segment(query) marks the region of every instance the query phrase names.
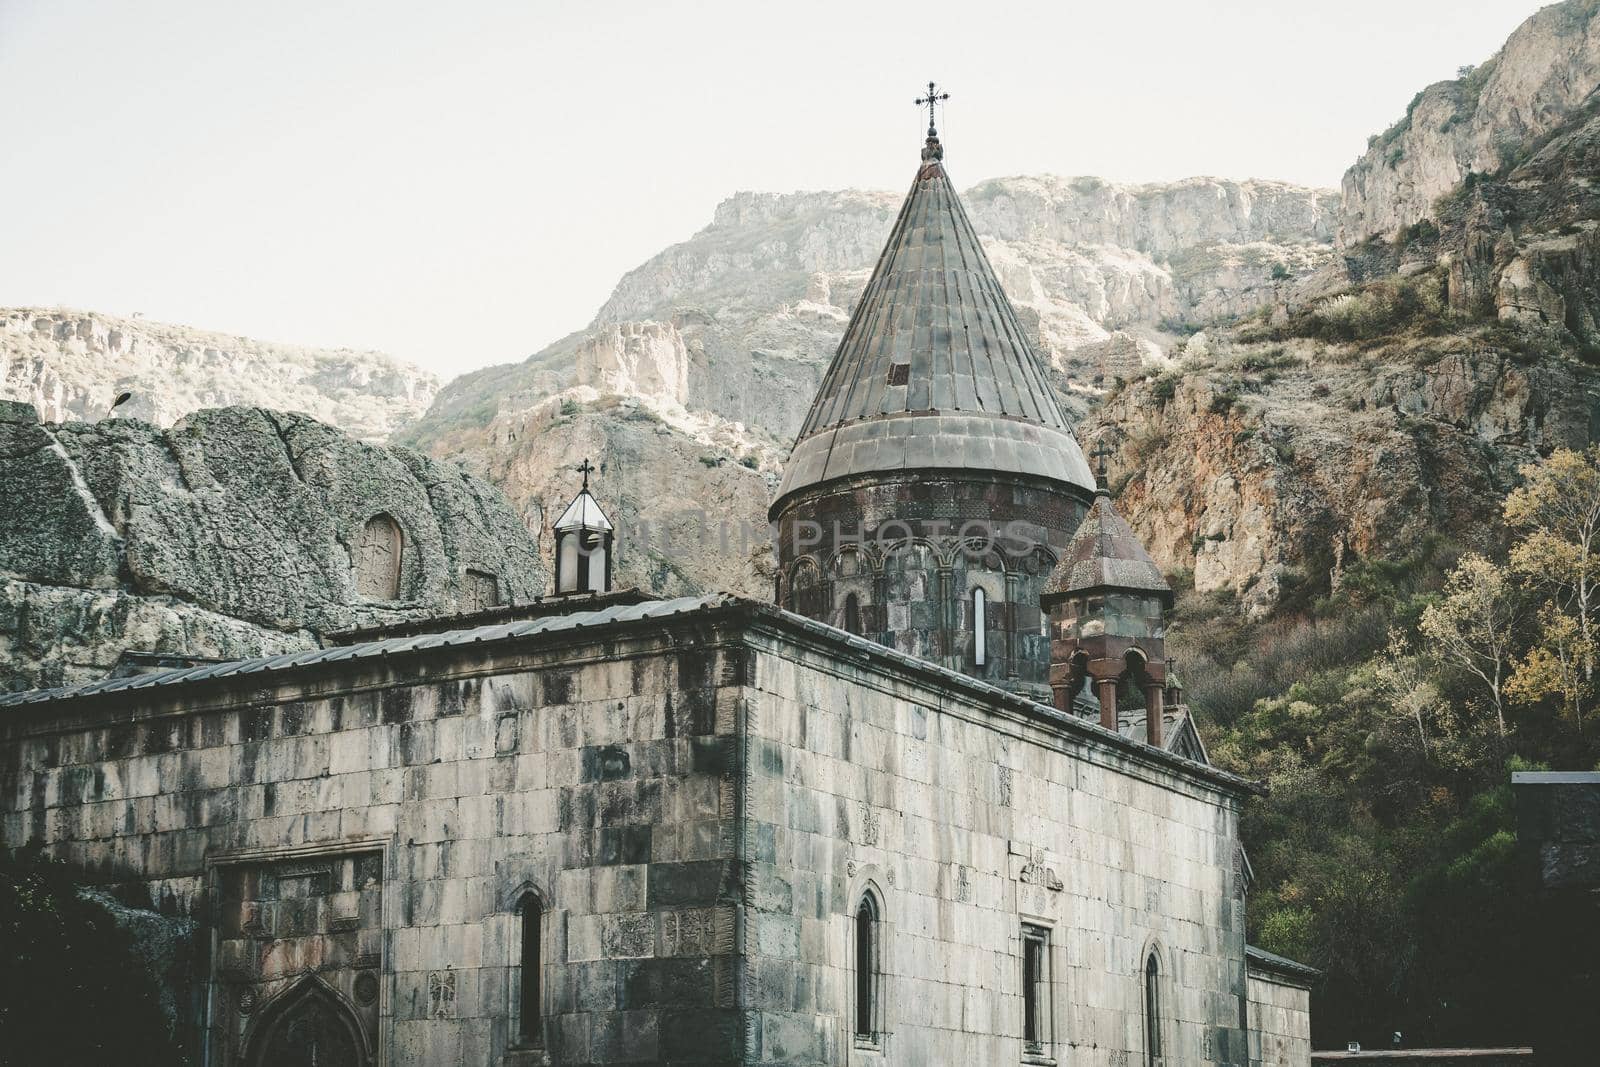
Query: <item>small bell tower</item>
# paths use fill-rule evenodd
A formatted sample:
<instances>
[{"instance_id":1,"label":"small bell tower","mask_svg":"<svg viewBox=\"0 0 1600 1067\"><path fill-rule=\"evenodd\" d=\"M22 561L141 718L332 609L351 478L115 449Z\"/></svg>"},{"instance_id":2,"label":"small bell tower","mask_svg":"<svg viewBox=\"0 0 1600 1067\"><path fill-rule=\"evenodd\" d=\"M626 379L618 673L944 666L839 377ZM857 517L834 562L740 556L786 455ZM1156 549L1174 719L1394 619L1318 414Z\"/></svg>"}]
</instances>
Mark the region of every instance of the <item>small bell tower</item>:
<instances>
[{"instance_id":1,"label":"small bell tower","mask_svg":"<svg viewBox=\"0 0 1600 1067\"><path fill-rule=\"evenodd\" d=\"M578 468L583 477L582 489L554 523L555 553L555 595L608 592L612 590L612 566L614 527L589 491L589 478L593 467L586 458Z\"/></svg>"},{"instance_id":2,"label":"small bell tower","mask_svg":"<svg viewBox=\"0 0 1600 1067\"><path fill-rule=\"evenodd\" d=\"M1092 682L1099 704L1101 726L1119 731L1118 693L1130 688L1142 696L1146 712L1146 740L1161 748L1168 673L1164 644L1166 613L1173 604L1173 591L1126 521L1113 508L1102 470L1094 503L1042 592L1039 602L1049 621L1050 643L1049 682L1057 708L1068 713L1086 681Z\"/></svg>"}]
</instances>

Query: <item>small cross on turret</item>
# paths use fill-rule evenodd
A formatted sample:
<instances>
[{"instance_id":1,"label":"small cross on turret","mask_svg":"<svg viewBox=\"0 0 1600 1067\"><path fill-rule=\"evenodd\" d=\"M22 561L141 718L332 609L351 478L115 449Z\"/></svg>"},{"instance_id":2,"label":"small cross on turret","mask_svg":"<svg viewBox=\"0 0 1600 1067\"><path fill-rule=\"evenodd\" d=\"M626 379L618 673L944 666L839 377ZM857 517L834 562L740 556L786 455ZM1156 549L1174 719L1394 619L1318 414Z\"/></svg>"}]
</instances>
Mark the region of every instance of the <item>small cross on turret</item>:
<instances>
[{"instance_id":1,"label":"small cross on turret","mask_svg":"<svg viewBox=\"0 0 1600 1067\"><path fill-rule=\"evenodd\" d=\"M589 476L595 469L587 457L575 469L582 473L583 483L582 488L587 491L589 483Z\"/></svg>"},{"instance_id":2,"label":"small cross on turret","mask_svg":"<svg viewBox=\"0 0 1600 1067\"><path fill-rule=\"evenodd\" d=\"M937 137L935 122L935 107L949 98L949 93L937 93L935 82L929 81L927 88L927 93L913 101L918 106L927 105L929 113L929 120L928 137L933 138Z\"/></svg>"}]
</instances>

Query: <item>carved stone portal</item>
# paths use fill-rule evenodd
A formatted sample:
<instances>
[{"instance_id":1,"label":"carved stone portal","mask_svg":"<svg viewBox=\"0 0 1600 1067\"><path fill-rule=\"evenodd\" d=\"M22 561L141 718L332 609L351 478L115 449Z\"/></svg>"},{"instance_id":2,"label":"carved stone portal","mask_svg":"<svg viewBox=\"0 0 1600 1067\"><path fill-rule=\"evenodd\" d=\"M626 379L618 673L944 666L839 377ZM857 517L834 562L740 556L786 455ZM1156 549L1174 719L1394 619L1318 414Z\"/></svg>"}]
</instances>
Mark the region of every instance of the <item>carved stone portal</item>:
<instances>
[{"instance_id":1,"label":"carved stone portal","mask_svg":"<svg viewBox=\"0 0 1600 1067\"><path fill-rule=\"evenodd\" d=\"M256 858L220 866L217 871L218 937L213 976L222 1013L217 1021L211 1062L237 1067L299 1067L369 1067L379 1043L379 1018L383 972L383 854L370 846L346 852Z\"/></svg>"},{"instance_id":2,"label":"carved stone portal","mask_svg":"<svg viewBox=\"0 0 1600 1067\"><path fill-rule=\"evenodd\" d=\"M307 979L286 994L263 1020L254 1037L247 1062L254 1067L364 1067L367 1061L360 1024L336 995L314 980Z\"/></svg>"},{"instance_id":3,"label":"carved stone portal","mask_svg":"<svg viewBox=\"0 0 1600 1067\"><path fill-rule=\"evenodd\" d=\"M380 514L368 520L361 533L356 552L356 588L358 595L368 599L381 600L394 600L399 598L401 580L404 540L403 532L397 522L387 514Z\"/></svg>"}]
</instances>

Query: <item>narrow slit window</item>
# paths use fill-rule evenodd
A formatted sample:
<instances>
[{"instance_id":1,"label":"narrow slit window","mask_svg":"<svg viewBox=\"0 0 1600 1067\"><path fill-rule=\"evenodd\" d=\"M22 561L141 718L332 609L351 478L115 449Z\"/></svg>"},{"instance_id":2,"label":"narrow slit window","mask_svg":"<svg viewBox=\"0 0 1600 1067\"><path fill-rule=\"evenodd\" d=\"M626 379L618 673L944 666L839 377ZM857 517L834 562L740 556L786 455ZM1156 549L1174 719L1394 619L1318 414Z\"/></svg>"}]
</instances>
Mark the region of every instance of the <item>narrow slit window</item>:
<instances>
[{"instance_id":1,"label":"narrow slit window","mask_svg":"<svg viewBox=\"0 0 1600 1067\"><path fill-rule=\"evenodd\" d=\"M985 594L983 588L973 590L972 601L974 640L974 658L975 666L981 667L986 664L986 640L987 634Z\"/></svg>"},{"instance_id":2,"label":"narrow slit window","mask_svg":"<svg viewBox=\"0 0 1600 1067\"><path fill-rule=\"evenodd\" d=\"M861 635L861 624L859 599L856 593L851 593L846 596L844 607L844 627L850 634Z\"/></svg>"},{"instance_id":3,"label":"narrow slit window","mask_svg":"<svg viewBox=\"0 0 1600 1067\"><path fill-rule=\"evenodd\" d=\"M1025 925L1023 929L1022 983L1023 997L1023 1031L1024 1051L1026 1055L1040 1057L1047 1055L1051 1039L1050 954L1050 932L1047 928Z\"/></svg>"},{"instance_id":4,"label":"narrow slit window","mask_svg":"<svg viewBox=\"0 0 1600 1067\"><path fill-rule=\"evenodd\" d=\"M1156 955L1153 951L1148 957L1145 968L1146 1032L1146 1067L1156 1067L1161 1057L1161 1034L1159 965Z\"/></svg>"},{"instance_id":5,"label":"narrow slit window","mask_svg":"<svg viewBox=\"0 0 1600 1067\"><path fill-rule=\"evenodd\" d=\"M529 894L521 905L521 928L519 1034L521 1044L532 1045L540 1043L542 1034L541 978L542 906L537 897Z\"/></svg>"},{"instance_id":6,"label":"narrow slit window","mask_svg":"<svg viewBox=\"0 0 1600 1067\"><path fill-rule=\"evenodd\" d=\"M879 921L879 913L873 896L869 893L862 898L854 917L854 955L855 973L854 1034L856 1045L875 1047L881 1030L880 1020L881 1006L881 951Z\"/></svg>"}]
</instances>

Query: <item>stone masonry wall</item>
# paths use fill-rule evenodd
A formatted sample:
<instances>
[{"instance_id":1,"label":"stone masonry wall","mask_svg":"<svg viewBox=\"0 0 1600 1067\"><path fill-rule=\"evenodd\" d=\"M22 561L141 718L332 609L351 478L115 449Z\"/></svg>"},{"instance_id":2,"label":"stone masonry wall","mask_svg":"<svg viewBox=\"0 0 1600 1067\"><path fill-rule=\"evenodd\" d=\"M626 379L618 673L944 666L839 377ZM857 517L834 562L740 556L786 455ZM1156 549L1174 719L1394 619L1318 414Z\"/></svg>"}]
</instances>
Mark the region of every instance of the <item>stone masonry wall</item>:
<instances>
[{"instance_id":1,"label":"stone masonry wall","mask_svg":"<svg viewBox=\"0 0 1600 1067\"><path fill-rule=\"evenodd\" d=\"M286 1019L316 1017L322 1037L367 1064L678 1064L999 1063L1019 1061L1020 922L1052 929L1049 1056L1078 1064L1136 1064L1143 1045L1141 965L1153 947L1161 961L1165 1063L1244 1064L1242 902L1231 894L1238 800L1227 787L1087 727L1028 719L1013 699L816 636L762 606L740 601L730 614L697 609L663 620L330 664L319 674L244 673L210 688L154 686L105 700L8 708L0 720L0 849L35 838L125 899L138 890L161 912L197 920L210 1019L190 1018L193 1050L209 1042L210 1062L261 1064L296 1039ZM852 985L846 915L869 884L884 904L883 1036L877 1051L858 1050L846 1030ZM533 892L543 907L543 1050L517 1047L522 903Z\"/></svg>"},{"instance_id":2,"label":"stone masonry wall","mask_svg":"<svg viewBox=\"0 0 1600 1067\"><path fill-rule=\"evenodd\" d=\"M1037 602L1050 573L1088 508L1066 485L1002 481L987 469L971 477L938 471L920 471L900 481L874 475L870 481L805 491L791 500L778 520L777 550L781 603L788 609L842 629L850 629L845 603L852 594L858 603L859 632L887 646L974 677L1047 697L1048 643ZM985 663L976 663L975 631L981 627L987 636ZM981 587L985 594L984 620L977 620L973 592Z\"/></svg>"},{"instance_id":3,"label":"stone masonry wall","mask_svg":"<svg viewBox=\"0 0 1600 1067\"><path fill-rule=\"evenodd\" d=\"M129 706L10 713L0 727L0 847L14 848L36 836L98 883L140 888L163 913L199 917L213 938L213 1021L211 1062L229 1062L295 998L315 998L337 1017L359 1019L359 1038L391 1064L538 1064L538 1052L514 1052L520 930L516 909L525 890L537 891L545 909L543 989L548 1052L555 1063L733 1062L731 822L734 799L724 734L737 689L725 685L718 654L659 636L629 648L611 643L441 664L415 660L311 682L175 699L157 692Z\"/></svg>"},{"instance_id":4,"label":"stone masonry wall","mask_svg":"<svg viewBox=\"0 0 1600 1067\"><path fill-rule=\"evenodd\" d=\"M994 1064L1028 1062L1131 1065L1145 1063L1142 968L1152 948L1160 959L1164 1064L1245 1064L1247 1052L1240 1022L1245 990L1243 909L1235 879L1238 797L1077 733L1040 729L959 691L925 688L827 656L761 655L749 695L747 964L756 1019L751 1062L822 1064ZM869 886L884 908L883 1034L876 1050L855 1047L851 917ZM1022 1042L1022 925L1026 922L1050 929L1050 1040L1030 1061Z\"/></svg>"},{"instance_id":5,"label":"stone masonry wall","mask_svg":"<svg viewBox=\"0 0 1600 1067\"><path fill-rule=\"evenodd\" d=\"M1310 992L1306 987L1282 981L1253 969L1248 975L1250 1035L1250 1067L1309 1067L1311 1060L1310 1023Z\"/></svg>"}]
</instances>

